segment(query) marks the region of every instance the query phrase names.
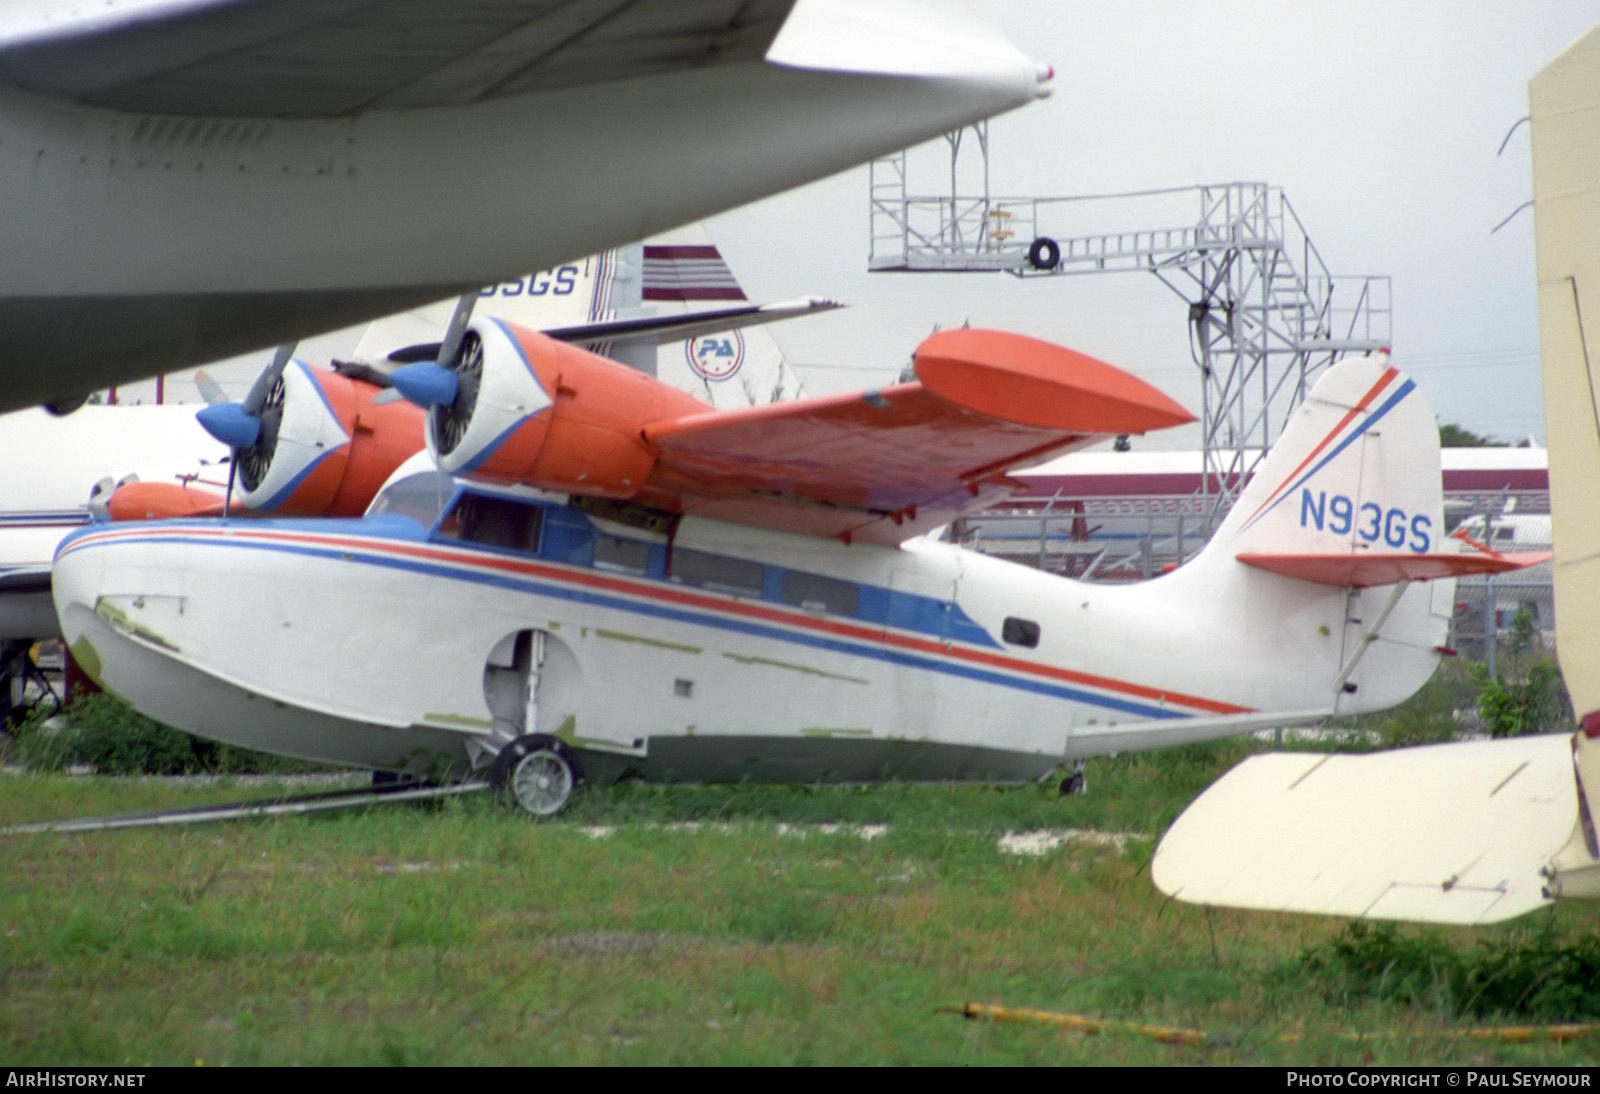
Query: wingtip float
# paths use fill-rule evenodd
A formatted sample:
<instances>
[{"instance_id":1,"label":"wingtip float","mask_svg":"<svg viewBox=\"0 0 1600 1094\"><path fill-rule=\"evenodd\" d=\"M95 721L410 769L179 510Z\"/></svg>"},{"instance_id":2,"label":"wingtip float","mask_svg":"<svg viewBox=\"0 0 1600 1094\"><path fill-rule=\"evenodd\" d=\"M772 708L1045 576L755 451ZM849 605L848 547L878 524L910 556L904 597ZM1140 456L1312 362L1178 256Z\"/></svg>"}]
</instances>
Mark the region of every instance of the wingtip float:
<instances>
[{"instance_id":1,"label":"wingtip float","mask_svg":"<svg viewBox=\"0 0 1600 1094\"><path fill-rule=\"evenodd\" d=\"M1194 416L1162 392L1137 377L1086 354L1028 336L992 330L960 329L934 333L917 348L914 367L918 379L931 391L954 404L1002 421L1046 429L1089 434L1138 434L1193 422Z\"/></svg>"}]
</instances>

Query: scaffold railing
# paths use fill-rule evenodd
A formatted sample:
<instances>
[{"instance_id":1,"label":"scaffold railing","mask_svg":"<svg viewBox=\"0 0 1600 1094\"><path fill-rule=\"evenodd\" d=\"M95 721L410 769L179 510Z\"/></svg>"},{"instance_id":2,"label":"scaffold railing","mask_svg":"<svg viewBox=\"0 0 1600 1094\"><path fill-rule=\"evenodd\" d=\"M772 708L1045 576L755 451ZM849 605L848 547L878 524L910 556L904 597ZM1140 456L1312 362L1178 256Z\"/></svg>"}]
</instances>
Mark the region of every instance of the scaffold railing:
<instances>
[{"instance_id":1,"label":"scaffold railing","mask_svg":"<svg viewBox=\"0 0 1600 1094\"><path fill-rule=\"evenodd\" d=\"M1005 272L1023 278L1140 271L1152 273L1185 302L1192 358L1202 380L1201 443L1208 483L1217 491L1207 502L1218 513L1232 504L1235 486L1253 471L1299 404L1317 371L1343 354L1372 352L1390 345L1391 285L1387 276L1333 274L1281 189L1262 182L1232 182L1109 194L1044 197L995 197L989 192L987 130L977 126L975 138L946 137L950 165L948 193L912 192L906 152L872 164L870 270L881 272ZM962 148L977 149L982 171L962 160Z\"/></svg>"}]
</instances>

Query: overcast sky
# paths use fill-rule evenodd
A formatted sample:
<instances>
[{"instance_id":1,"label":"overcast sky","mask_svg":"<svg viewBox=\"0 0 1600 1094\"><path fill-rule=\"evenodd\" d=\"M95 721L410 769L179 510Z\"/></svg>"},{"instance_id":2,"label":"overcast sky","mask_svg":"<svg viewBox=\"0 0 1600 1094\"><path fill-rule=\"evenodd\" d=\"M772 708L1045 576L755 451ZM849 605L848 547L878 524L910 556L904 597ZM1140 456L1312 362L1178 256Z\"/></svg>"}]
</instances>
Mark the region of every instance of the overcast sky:
<instances>
[{"instance_id":1,"label":"overcast sky","mask_svg":"<svg viewBox=\"0 0 1600 1094\"><path fill-rule=\"evenodd\" d=\"M1396 363L1416 374L1441 419L1508 439L1542 434L1531 208L1492 235L1493 227L1531 197L1527 125L1518 128L1499 157L1495 151L1527 108L1526 82L1539 67L1600 20L1600 0L1326 0L1313 6L1270 0L1124 0L1116 4L988 1L970 4L1057 72L1053 97L990 123L990 189L997 196L1050 196L1103 193L1240 180L1279 185L1335 274L1388 274L1393 280L1392 339ZM821 293L850 303L848 311L773 329L813 391L853 388L891 380L917 342L938 324L1002 327L1072 345L1136 372L1198 409L1183 303L1148 274L1019 280L1002 274L868 274L868 173L861 169L717 218L710 227L746 288L758 300ZM912 190L948 191L948 158L941 153L913 160ZM1064 222L1050 234L1071 235L1075 226Z\"/></svg>"}]
</instances>

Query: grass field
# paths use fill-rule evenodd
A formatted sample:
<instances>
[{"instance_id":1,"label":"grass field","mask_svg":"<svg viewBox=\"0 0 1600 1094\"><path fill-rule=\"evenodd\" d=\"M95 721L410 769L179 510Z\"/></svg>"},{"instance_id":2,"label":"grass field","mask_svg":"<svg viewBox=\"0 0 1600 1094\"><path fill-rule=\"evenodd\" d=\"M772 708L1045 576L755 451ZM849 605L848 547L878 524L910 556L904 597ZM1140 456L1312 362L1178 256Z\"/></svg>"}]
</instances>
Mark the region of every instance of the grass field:
<instances>
[{"instance_id":1,"label":"grass field","mask_svg":"<svg viewBox=\"0 0 1600 1094\"><path fill-rule=\"evenodd\" d=\"M1244 752L1240 745L1095 762L1088 795L1064 800L1045 787L621 788L588 795L557 823L535 824L486 798L283 820L85 835L0 837L0 1061L7 1064L938 1063L1260 1064L1593 1063L1600 1058L1600 1037L1515 1044L1461 1036L1494 1020L1468 1016L1443 979L1385 993L1328 971L1332 944L1351 935L1336 919L1206 910L1164 902L1147 877L1152 839L1197 790ZM0 824L254 796L260 791L149 780L49 775L0 779ZM1466 960L1507 939L1549 948L1594 943L1597 921L1591 907L1565 907L1495 930L1440 932L1407 927L1379 940L1380 947L1419 944ZM971 1020L939 1010L972 1001L1077 1013L1108 1020L1205 1030L1212 1044L1180 1046L1119 1029L1091 1036L1044 1025ZM1006 832L1070 828L1134 834L1124 842L1071 841L1035 857L1001 851Z\"/></svg>"}]
</instances>

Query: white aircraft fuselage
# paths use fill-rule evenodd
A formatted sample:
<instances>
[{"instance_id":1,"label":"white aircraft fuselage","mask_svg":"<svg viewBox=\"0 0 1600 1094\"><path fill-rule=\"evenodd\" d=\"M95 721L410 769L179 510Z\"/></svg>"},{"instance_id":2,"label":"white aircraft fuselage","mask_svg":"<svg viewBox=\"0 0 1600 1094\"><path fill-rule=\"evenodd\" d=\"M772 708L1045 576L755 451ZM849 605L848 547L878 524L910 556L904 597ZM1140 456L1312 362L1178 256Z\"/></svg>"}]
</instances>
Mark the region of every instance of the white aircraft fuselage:
<instances>
[{"instance_id":1,"label":"white aircraft fuselage","mask_svg":"<svg viewBox=\"0 0 1600 1094\"><path fill-rule=\"evenodd\" d=\"M1249 568L1217 549L1164 578L1128 587L1078 583L921 538L895 547L804 537L686 518L673 537L595 519L563 498L526 488L457 487L438 519L428 474L361 521L194 521L90 528L64 542L54 571L57 603L73 656L94 676L154 718L252 748L418 774L464 774L514 737L539 732L566 742L597 781L634 773L653 780L951 778L1032 780L1077 757L1170 745L1301 718L1381 708L1400 700L1431 673L1449 612L1450 582L1410 588L1386 631L1386 653L1333 684L1389 589L1339 590Z\"/></svg>"}]
</instances>

